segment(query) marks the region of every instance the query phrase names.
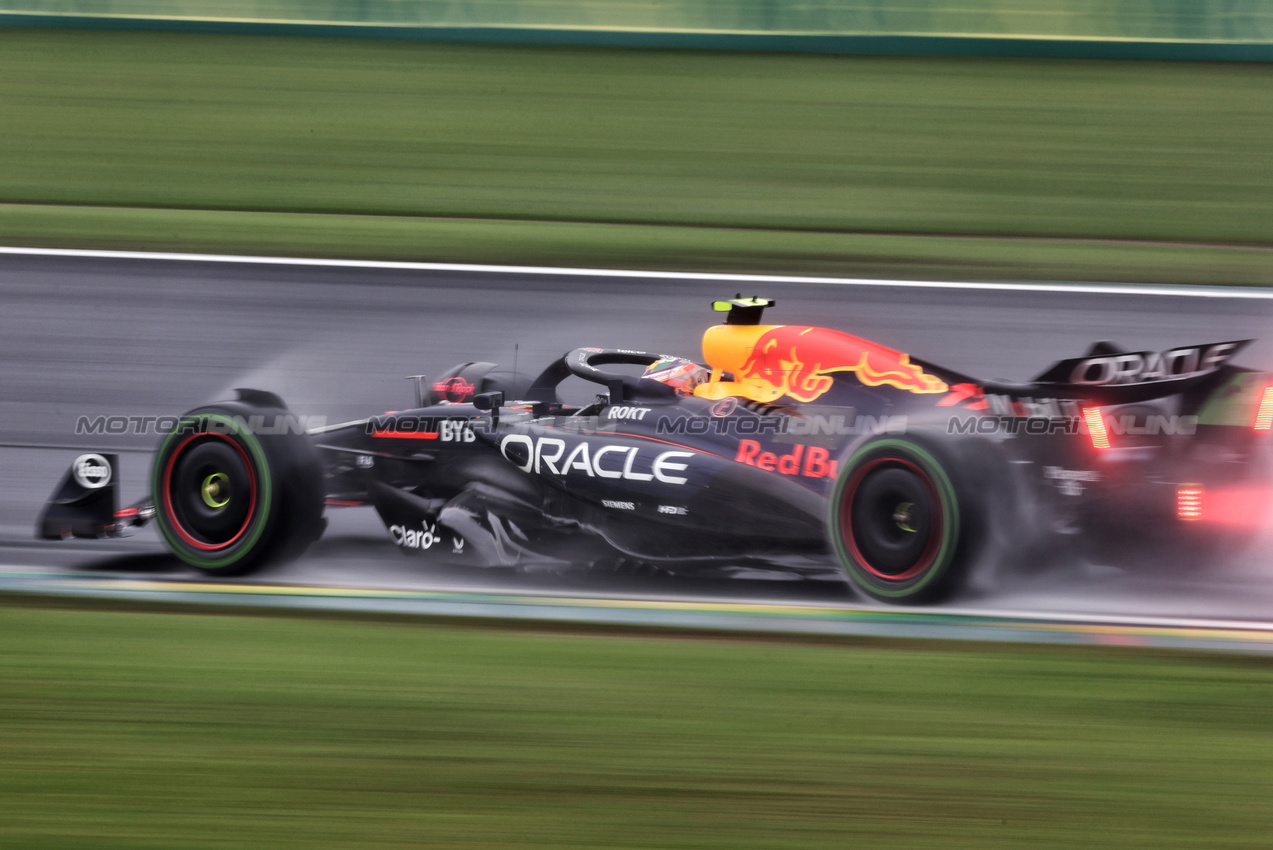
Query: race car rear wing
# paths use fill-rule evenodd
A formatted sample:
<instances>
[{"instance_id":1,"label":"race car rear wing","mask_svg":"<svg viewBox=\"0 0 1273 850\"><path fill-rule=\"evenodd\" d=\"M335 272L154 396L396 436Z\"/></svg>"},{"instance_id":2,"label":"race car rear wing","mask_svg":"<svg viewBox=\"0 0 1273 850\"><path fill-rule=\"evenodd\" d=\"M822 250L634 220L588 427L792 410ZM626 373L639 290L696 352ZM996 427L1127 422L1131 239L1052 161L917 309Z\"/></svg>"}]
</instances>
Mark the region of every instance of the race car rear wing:
<instances>
[{"instance_id":1,"label":"race car rear wing","mask_svg":"<svg viewBox=\"0 0 1273 850\"><path fill-rule=\"evenodd\" d=\"M1097 388L1188 381L1215 373L1253 340L1248 339L1174 348L1159 352L1144 351L1128 352L1109 342L1096 342L1083 357L1058 361L1034 379L1033 383L1089 388Z\"/></svg>"}]
</instances>

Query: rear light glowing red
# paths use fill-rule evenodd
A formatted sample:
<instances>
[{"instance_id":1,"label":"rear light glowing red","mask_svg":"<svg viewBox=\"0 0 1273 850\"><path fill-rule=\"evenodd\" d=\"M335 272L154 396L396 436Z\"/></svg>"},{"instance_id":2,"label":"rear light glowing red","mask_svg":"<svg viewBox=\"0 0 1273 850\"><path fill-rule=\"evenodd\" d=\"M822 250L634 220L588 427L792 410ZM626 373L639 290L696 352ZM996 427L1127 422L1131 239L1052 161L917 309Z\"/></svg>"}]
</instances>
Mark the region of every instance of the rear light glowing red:
<instances>
[{"instance_id":1,"label":"rear light glowing red","mask_svg":"<svg viewBox=\"0 0 1273 850\"><path fill-rule=\"evenodd\" d=\"M1203 507L1203 489L1197 485L1180 485L1177 489L1177 514L1180 519L1186 521L1196 521L1202 519Z\"/></svg>"},{"instance_id":2,"label":"rear light glowing red","mask_svg":"<svg viewBox=\"0 0 1273 850\"><path fill-rule=\"evenodd\" d=\"M1198 519L1209 524L1254 528L1263 526L1273 509L1273 489L1265 487L1246 487L1231 489L1205 489L1195 483L1179 486L1197 489L1202 495L1202 512Z\"/></svg>"},{"instance_id":3,"label":"rear light glowing red","mask_svg":"<svg viewBox=\"0 0 1273 850\"><path fill-rule=\"evenodd\" d=\"M1093 447L1097 449L1108 449L1110 445L1108 434L1101 412L1099 408L1083 408L1083 414Z\"/></svg>"},{"instance_id":4,"label":"rear light glowing red","mask_svg":"<svg viewBox=\"0 0 1273 850\"><path fill-rule=\"evenodd\" d=\"M1265 388L1257 413L1254 425L1254 430L1267 431L1273 428L1273 385Z\"/></svg>"}]
</instances>

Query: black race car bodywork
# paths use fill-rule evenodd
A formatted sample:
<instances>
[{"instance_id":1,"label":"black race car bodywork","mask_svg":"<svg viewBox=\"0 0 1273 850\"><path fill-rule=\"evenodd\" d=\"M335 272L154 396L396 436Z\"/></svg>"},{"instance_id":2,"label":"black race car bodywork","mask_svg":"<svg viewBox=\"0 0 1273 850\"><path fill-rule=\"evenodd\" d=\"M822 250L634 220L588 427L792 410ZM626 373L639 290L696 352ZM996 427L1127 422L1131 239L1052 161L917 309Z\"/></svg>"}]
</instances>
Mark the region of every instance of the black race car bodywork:
<instances>
[{"instance_id":1,"label":"black race car bodywork","mask_svg":"<svg viewBox=\"0 0 1273 850\"><path fill-rule=\"evenodd\" d=\"M1029 560L1067 540L1119 557L1169 549L1178 557L1211 557L1260 521L1266 503L1260 456L1273 416L1271 376L1230 365L1245 340L1150 352L1123 352L1104 342L1022 386L979 381L849 334L816 327L760 324L767 300L741 298L715 304L729 316L704 334L703 359L712 376L689 395L629 373L661 357L643 351L575 348L530 380L484 363L465 363L435 381L413 409L296 434L282 400L269 393L242 389L237 400L190 411L160 445L151 471L152 497L121 511L114 505L113 457L86 454L77 460L40 518L41 537L107 536L154 518L167 545L185 561L211 574L237 574L297 553L322 533L324 507L370 505L380 514L393 543L409 554L482 566L655 568L676 572L726 571L755 566L812 574L840 568L856 587L877 598L904 602L940 598L956 589L987 544ZM580 408L561 403L556 387L573 374L596 384L597 402Z\"/></svg>"}]
</instances>

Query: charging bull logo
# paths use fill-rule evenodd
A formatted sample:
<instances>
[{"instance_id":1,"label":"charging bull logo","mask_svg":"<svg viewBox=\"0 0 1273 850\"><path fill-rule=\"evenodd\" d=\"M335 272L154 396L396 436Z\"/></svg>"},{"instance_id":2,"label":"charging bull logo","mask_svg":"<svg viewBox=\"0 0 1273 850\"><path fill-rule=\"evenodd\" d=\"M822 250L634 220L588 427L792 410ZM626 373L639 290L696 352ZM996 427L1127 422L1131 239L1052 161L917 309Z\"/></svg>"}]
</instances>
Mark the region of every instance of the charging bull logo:
<instances>
[{"instance_id":1,"label":"charging bull logo","mask_svg":"<svg viewBox=\"0 0 1273 850\"><path fill-rule=\"evenodd\" d=\"M801 402L812 402L827 392L833 384L832 372L853 371L861 383L868 386L888 385L914 393L945 393L948 388L944 382L910 363L908 355L846 334L821 328L794 326L773 326L759 337L736 379L748 385L753 397L760 401L774 401L785 394Z\"/></svg>"}]
</instances>

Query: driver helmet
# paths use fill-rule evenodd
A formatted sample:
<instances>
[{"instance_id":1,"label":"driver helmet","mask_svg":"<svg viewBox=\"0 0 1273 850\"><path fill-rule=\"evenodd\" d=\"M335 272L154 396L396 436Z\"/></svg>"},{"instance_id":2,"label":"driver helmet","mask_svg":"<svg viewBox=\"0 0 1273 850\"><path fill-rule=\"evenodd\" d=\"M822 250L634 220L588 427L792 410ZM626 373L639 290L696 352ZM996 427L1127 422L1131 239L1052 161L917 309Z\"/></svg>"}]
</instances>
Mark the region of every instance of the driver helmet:
<instances>
[{"instance_id":1,"label":"driver helmet","mask_svg":"<svg viewBox=\"0 0 1273 850\"><path fill-rule=\"evenodd\" d=\"M706 368L690 360L679 358L663 357L648 366L641 378L658 381L671 387L678 393L684 395L693 395L695 387L707 381L711 375Z\"/></svg>"}]
</instances>

